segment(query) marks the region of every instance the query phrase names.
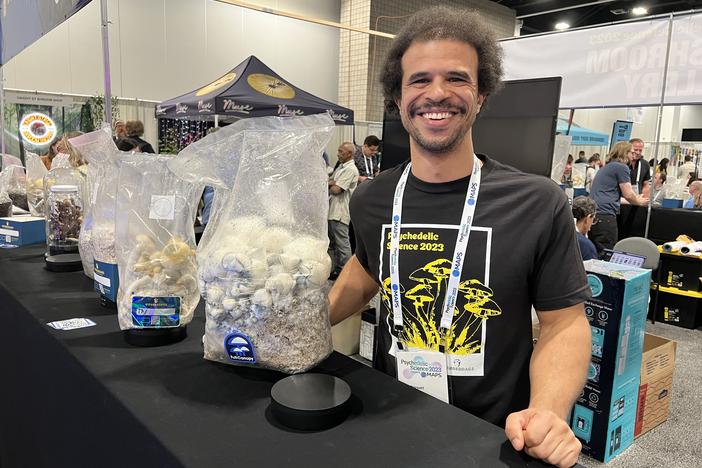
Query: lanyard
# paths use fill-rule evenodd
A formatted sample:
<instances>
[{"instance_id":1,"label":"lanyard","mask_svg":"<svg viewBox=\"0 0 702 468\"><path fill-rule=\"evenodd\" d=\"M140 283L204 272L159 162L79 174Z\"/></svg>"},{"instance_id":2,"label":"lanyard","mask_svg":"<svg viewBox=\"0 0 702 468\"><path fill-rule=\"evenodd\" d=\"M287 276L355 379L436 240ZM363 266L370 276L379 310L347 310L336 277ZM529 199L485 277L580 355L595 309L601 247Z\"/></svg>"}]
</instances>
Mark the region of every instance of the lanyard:
<instances>
[{"instance_id":1,"label":"lanyard","mask_svg":"<svg viewBox=\"0 0 702 468\"><path fill-rule=\"evenodd\" d=\"M453 319L453 313L459 290L460 278L466 254L470 232L474 217L481 181L481 165L477 156L473 155L473 170L463 209L453 255L452 270L449 280L443 305L440 326L441 336L446 337L452 325ZM399 333L403 328L403 324L399 275L399 250L403 196L411 166L411 161L406 167L400 178L396 187L393 201L391 235L391 242L389 254L389 265L391 281L391 302L393 313L394 330Z\"/></svg>"},{"instance_id":2,"label":"lanyard","mask_svg":"<svg viewBox=\"0 0 702 468\"><path fill-rule=\"evenodd\" d=\"M363 156L364 162L367 176L372 177L373 177L373 162L372 157L368 158L364 155ZM370 161L370 170L369 167L369 159Z\"/></svg>"}]
</instances>

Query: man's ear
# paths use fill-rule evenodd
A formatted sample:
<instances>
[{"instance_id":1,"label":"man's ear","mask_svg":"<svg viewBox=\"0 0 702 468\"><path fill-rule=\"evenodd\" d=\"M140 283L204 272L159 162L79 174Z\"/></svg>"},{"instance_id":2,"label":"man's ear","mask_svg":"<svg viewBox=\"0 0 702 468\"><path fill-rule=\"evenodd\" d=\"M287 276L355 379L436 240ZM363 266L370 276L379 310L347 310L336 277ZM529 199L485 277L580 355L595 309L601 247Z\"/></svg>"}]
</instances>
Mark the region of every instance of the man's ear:
<instances>
[{"instance_id":1,"label":"man's ear","mask_svg":"<svg viewBox=\"0 0 702 468\"><path fill-rule=\"evenodd\" d=\"M480 94L479 93L477 101L478 103L478 112L480 111L482 106L486 103L488 95L484 95Z\"/></svg>"}]
</instances>

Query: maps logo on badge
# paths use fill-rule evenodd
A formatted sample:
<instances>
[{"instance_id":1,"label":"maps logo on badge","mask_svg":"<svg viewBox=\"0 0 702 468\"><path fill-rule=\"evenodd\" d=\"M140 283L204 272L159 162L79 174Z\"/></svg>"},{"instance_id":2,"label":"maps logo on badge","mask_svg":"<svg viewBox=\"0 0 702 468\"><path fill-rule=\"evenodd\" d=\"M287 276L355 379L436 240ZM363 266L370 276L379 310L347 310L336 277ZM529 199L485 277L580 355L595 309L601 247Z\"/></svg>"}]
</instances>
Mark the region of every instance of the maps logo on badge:
<instances>
[{"instance_id":1,"label":"maps logo on badge","mask_svg":"<svg viewBox=\"0 0 702 468\"><path fill-rule=\"evenodd\" d=\"M256 358L254 348L249 337L239 332L233 332L226 336L224 342L224 346L227 354L230 359L235 362L245 364L256 364Z\"/></svg>"},{"instance_id":2,"label":"maps logo on badge","mask_svg":"<svg viewBox=\"0 0 702 468\"><path fill-rule=\"evenodd\" d=\"M403 372L405 378L410 379L417 376L423 379L430 377L438 377L442 375L442 364L439 362L427 363L424 358L420 356L416 356L413 360L407 361L403 360L403 364L408 366Z\"/></svg>"}]
</instances>

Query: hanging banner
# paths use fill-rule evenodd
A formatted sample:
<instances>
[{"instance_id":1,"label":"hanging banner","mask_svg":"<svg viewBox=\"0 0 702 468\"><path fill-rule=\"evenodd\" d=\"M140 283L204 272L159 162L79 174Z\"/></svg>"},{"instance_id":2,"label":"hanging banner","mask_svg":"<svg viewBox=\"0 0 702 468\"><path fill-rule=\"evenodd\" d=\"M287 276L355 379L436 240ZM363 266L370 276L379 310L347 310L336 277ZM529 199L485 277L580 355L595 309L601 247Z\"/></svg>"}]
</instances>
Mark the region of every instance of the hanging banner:
<instances>
[{"instance_id":1,"label":"hanging banner","mask_svg":"<svg viewBox=\"0 0 702 468\"><path fill-rule=\"evenodd\" d=\"M89 3L92 0L3 0L0 4L0 65L4 65L8 61L42 36L53 29Z\"/></svg>"},{"instance_id":2,"label":"hanging banner","mask_svg":"<svg viewBox=\"0 0 702 468\"><path fill-rule=\"evenodd\" d=\"M502 42L505 58L506 80L555 76L563 76L560 108L576 108L626 106L631 107L660 104L668 36L668 18L613 25L595 28L507 40ZM702 103L702 15L690 15L675 18L670 53L670 66L667 85L666 103Z\"/></svg>"},{"instance_id":3,"label":"hanging banner","mask_svg":"<svg viewBox=\"0 0 702 468\"><path fill-rule=\"evenodd\" d=\"M610 148L618 142L623 141L629 141L631 137L633 126L633 122L620 120L616 120L613 125L612 135Z\"/></svg>"},{"instance_id":4,"label":"hanging banner","mask_svg":"<svg viewBox=\"0 0 702 468\"><path fill-rule=\"evenodd\" d=\"M685 104L702 102L702 14L674 17L665 98L665 104Z\"/></svg>"}]
</instances>

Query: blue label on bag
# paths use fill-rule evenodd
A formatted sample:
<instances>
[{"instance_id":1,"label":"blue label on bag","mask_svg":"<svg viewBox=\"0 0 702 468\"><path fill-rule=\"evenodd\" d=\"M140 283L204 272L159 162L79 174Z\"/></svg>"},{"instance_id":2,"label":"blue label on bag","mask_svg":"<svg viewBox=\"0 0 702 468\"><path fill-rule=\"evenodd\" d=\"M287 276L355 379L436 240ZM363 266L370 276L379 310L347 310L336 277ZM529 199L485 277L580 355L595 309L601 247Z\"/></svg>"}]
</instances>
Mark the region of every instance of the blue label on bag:
<instances>
[{"instance_id":1,"label":"blue label on bag","mask_svg":"<svg viewBox=\"0 0 702 468\"><path fill-rule=\"evenodd\" d=\"M116 264L102 262L95 260L94 263L94 289L103 297L115 303L119 284L118 270Z\"/></svg>"},{"instance_id":2,"label":"blue label on bag","mask_svg":"<svg viewBox=\"0 0 702 468\"><path fill-rule=\"evenodd\" d=\"M256 357L254 347L249 337L241 332L234 332L226 335L224 342L224 346L228 356L232 361L243 364L256 364Z\"/></svg>"},{"instance_id":3,"label":"blue label on bag","mask_svg":"<svg viewBox=\"0 0 702 468\"><path fill-rule=\"evenodd\" d=\"M162 296L158 297L138 296L132 296L132 319L133 325L137 328L167 328L178 327L180 324L181 298L176 296Z\"/></svg>"}]
</instances>

